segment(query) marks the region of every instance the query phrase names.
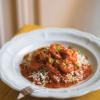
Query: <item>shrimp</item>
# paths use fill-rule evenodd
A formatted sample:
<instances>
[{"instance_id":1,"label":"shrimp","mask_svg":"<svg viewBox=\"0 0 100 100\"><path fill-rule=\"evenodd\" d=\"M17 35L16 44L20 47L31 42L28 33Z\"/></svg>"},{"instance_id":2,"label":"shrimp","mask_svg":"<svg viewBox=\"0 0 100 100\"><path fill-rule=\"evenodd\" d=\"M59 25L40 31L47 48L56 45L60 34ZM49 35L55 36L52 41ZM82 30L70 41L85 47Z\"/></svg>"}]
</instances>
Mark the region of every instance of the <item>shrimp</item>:
<instances>
[{"instance_id":1,"label":"shrimp","mask_svg":"<svg viewBox=\"0 0 100 100\"><path fill-rule=\"evenodd\" d=\"M61 62L58 67L59 67L60 71L62 71L65 75L68 71L67 66L66 64Z\"/></svg>"},{"instance_id":2,"label":"shrimp","mask_svg":"<svg viewBox=\"0 0 100 100\"><path fill-rule=\"evenodd\" d=\"M61 54L64 59L67 59L65 58L70 59L70 62L71 60L74 64L77 60L77 52L74 50L67 48L68 49L61 50Z\"/></svg>"},{"instance_id":3,"label":"shrimp","mask_svg":"<svg viewBox=\"0 0 100 100\"><path fill-rule=\"evenodd\" d=\"M61 62L58 67L59 67L59 68L64 74L74 71L74 65L70 63L68 64L67 64L63 62Z\"/></svg>"},{"instance_id":4,"label":"shrimp","mask_svg":"<svg viewBox=\"0 0 100 100\"><path fill-rule=\"evenodd\" d=\"M51 65L52 64L47 63L46 66L49 71L53 74L55 74L56 75L61 73L56 69L56 68Z\"/></svg>"},{"instance_id":5,"label":"shrimp","mask_svg":"<svg viewBox=\"0 0 100 100\"><path fill-rule=\"evenodd\" d=\"M51 55L52 53L52 56L58 59L62 58L61 57L60 53L58 52L64 47L62 45L58 44L53 44L50 46L50 50L49 48Z\"/></svg>"},{"instance_id":6,"label":"shrimp","mask_svg":"<svg viewBox=\"0 0 100 100\"><path fill-rule=\"evenodd\" d=\"M35 55L35 57L36 61L40 63L44 63L44 65L48 56L47 54L42 51L41 51Z\"/></svg>"}]
</instances>

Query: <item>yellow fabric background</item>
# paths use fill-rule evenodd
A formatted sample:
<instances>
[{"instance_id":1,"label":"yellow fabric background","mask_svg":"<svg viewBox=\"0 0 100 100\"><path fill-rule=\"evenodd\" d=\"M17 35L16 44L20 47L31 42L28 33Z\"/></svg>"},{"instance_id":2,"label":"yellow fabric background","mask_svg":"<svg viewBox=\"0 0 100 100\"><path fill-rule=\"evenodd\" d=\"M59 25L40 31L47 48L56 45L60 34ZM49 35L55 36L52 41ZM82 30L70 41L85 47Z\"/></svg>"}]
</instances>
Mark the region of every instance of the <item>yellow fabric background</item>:
<instances>
[{"instance_id":1,"label":"yellow fabric background","mask_svg":"<svg viewBox=\"0 0 100 100\"><path fill-rule=\"evenodd\" d=\"M80 97L69 99L72 100L100 100L100 90L98 90L93 92L92 92ZM23 26L20 30L19 28L18 34L24 32L28 32L35 29L43 28L43 27L36 25L27 25Z\"/></svg>"}]
</instances>

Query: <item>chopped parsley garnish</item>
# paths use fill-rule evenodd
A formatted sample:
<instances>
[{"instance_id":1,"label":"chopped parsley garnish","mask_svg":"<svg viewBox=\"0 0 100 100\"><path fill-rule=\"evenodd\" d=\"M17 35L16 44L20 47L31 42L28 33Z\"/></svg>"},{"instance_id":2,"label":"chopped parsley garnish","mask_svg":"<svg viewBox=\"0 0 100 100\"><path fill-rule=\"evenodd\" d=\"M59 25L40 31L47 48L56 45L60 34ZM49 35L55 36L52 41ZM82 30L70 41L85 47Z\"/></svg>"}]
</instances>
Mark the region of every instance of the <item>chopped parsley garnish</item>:
<instances>
[{"instance_id":1,"label":"chopped parsley garnish","mask_svg":"<svg viewBox=\"0 0 100 100\"><path fill-rule=\"evenodd\" d=\"M80 55L81 53L81 51L78 47L77 51Z\"/></svg>"},{"instance_id":2,"label":"chopped parsley garnish","mask_svg":"<svg viewBox=\"0 0 100 100\"><path fill-rule=\"evenodd\" d=\"M56 52L57 51L58 53L61 49L61 48L60 44L57 44Z\"/></svg>"}]
</instances>

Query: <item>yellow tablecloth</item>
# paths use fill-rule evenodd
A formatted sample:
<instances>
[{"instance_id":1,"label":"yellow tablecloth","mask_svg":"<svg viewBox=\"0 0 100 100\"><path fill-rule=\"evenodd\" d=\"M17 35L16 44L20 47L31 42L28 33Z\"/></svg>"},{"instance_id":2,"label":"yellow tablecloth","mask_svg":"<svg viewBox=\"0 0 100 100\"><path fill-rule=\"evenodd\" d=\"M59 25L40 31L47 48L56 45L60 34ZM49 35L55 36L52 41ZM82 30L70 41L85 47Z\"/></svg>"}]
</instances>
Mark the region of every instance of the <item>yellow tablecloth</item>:
<instances>
[{"instance_id":1,"label":"yellow tablecloth","mask_svg":"<svg viewBox=\"0 0 100 100\"><path fill-rule=\"evenodd\" d=\"M97 91L89 93L86 95L79 97L71 99L72 100L100 100L100 90ZM19 30L19 34L21 32L27 32L35 29L42 28L40 26L34 25L27 25L25 26Z\"/></svg>"}]
</instances>

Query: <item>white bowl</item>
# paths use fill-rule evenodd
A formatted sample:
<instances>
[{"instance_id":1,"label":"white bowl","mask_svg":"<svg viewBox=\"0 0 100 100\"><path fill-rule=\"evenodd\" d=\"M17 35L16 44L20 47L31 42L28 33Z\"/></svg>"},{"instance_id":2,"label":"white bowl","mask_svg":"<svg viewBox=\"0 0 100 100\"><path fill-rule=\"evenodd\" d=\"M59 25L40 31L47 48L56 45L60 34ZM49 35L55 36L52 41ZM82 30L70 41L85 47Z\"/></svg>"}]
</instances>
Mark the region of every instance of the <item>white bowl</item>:
<instances>
[{"instance_id":1,"label":"white bowl","mask_svg":"<svg viewBox=\"0 0 100 100\"><path fill-rule=\"evenodd\" d=\"M74 29L68 29L70 28L65 29L61 28L50 28L46 29L42 29L29 32L25 33L26 34L21 34L15 37L10 41L3 46L0 51L0 76L3 82L4 81L10 87L19 91L24 88L28 86L35 90L32 94L32 96L43 97L63 98L67 98L79 96L83 95L87 93L95 90L100 89L100 39L88 33L79 31ZM26 79L22 76L19 69L19 65L21 62L24 55L29 52L35 49L39 48L43 46L46 46L55 42L63 43L65 46L69 45L77 47L81 49L83 53L85 53L88 57L89 55L89 60L92 66L93 72L91 76L86 80L77 84L67 88L51 89L43 87L40 87L33 84Z\"/></svg>"}]
</instances>

